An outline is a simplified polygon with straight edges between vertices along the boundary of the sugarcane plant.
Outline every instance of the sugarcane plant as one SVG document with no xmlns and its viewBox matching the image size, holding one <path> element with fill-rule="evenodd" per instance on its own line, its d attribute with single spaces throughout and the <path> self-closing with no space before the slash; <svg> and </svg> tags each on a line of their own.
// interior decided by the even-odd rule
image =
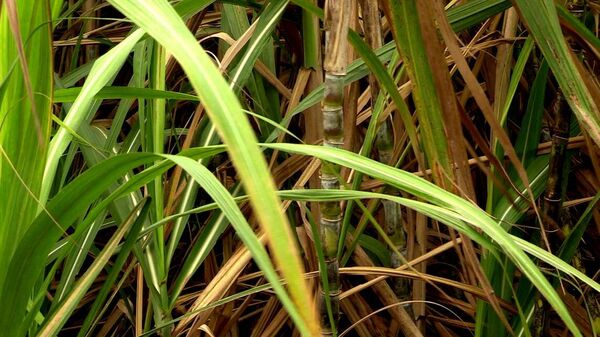
<svg viewBox="0 0 600 337">
<path fill-rule="evenodd" d="M 549 176 L 546 185 L 546 189 L 541 202 L 542 220 L 544 221 L 543 230 L 547 230 L 560 224 L 561 222 L 561 206 L 563 201 L 562 188 L 563 184 L 567 182 L 562 179 L 565 177 L 564 172 L 567 165 L 567 161 L 566 146 L 568 141 L 569 129 L 570 111 L 564 99 L 560 90 L 557 90 L 555 99 L 551 110 L 554 121 L 551 131 L 552 143 L 549 166 Z M 545 302 L 539 297 L 536 302 L 533 326 L 533 330 L 536 336 L 543 336 L 546 330 L 545 307 Z M 549 222 L 555 225 L 550 227 Z"/>
<path fill-rule="evenodd" d="M 321 105 L 323 123 L 324 147 L 342 148 L 344 143 L 343 120 L 343 94 L 346 69 L 347 36 L 350 12 L 350 2 L 343 0 L 328 0 L 325 5 L 325 42 L 324 65 L 325 79 L 324 83 L 325 93 Z M 340 292 L 339 267 L 337 256 L 337 250 L 342 219 L 341 203 L 337 201 L 320 202 L 320 234 L 327 272 L 326 280 L 322 280 L 324 285 L 321 294 L 320 308 L 323 336 L 329 336 L 335 334 L 335 323 L 339 316 L 339 296 Z M 340 166 L 323 161 L 320 172 L 321 188 L 331 190 L 340 189 Z"/>
<path fill-rule="evenodd" d="M 568 182 L 568 174 L 565 174 L 569 167 L 570 158 L 567 153 L 571 115 L 571 111 L 560 88 L 556 87 L 555 91 L 556 95 L 550 111 L 551 122 L 549 130 L 552 144 L 549 163 L 549 174 L 544 194 L 541 200 L 541 218 L 543 222 L 540 229 L 545 232 L 556 229 L 562 231 L 570 227 L 566 221 L 563 225 L 564 216 L 562 206 L 564 199 L 564 187 Z M 548 331 L 548 321 L 546 317 L 546 304 L 540 296 L 536 300 L 532 323 L 534 336 L 539 337 L 544 336 Z M 577 19 L 581 20 L 585 11 L 585 0 L 573 0 L 568 5 L 568 9 Z M 582 57 L 582 51 L 575 43 L 571 43 L 571 48 L 577 56 Z M 579 260 L 576 255 L 573 260 Z M 544 240 L 539 243 L 543 246 Z"/>
<path fill-rule="evenodd" d="M 386 233 L 396 248 L 395 250 L 389 249 L 391 264 L 392 268 L 397 268 L 404 264 L 407 256 L 406 235 L 405 231 L 401 223 L 401 205 L 389 200 L 382 200 L 384 212 L 384 225 Z M 375 50 L 382 47 L 382 43 L 381 22 L 377 0 L 360 0 L 362 11 L 365 37 L 371 49 Z M 391 119 L 388 116 L 379 126 L 376 136 L 375 143 L 378 155 L 378 161 L 390 165 L 394 165 L 393 160 L 394 139 L 393 136 Z M 410 296 L 410 282 L 405 278 L 394 278 L 391 285 L 399 300 L 404 301 L 408 300 Z M 380 92 L 379 84 L 375 76 L 372 73 L 369 77 L 369 83 L 371 95 L 371 103 L 373 107 Z M 397 190 L 387 187 L 385 192 L 390 194 L 397 195 Z M 399 256 L 397 252 L 401 252 L 402 256 Z"/>
</svg>

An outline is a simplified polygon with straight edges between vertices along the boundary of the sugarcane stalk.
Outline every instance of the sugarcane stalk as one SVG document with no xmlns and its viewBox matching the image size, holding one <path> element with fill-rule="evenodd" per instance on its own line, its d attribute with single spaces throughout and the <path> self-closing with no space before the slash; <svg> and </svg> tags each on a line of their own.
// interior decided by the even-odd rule
<svg viewBox="0 0 600 337">
<path fill-rule="evenodd" d="M 394 245 L 397 250 L 389 250 L 391 258 L 392 267 L 397 268 L 405 263 L 407 255 L 406 238 L 406 234 L 401 222 L 401 206 L 394 202 L 387 200 L 382 201 L 384 212 L 384 224 L 386 233 Z M 381 20 L 377 0 L 361 0 L 362 14 L 364 26 L 364 30 L 366 41 L 374 51 L 382 46 Z M 387 164 L 392 165 L 394 144 L 391 119 L 387 117 L 379 126 L 377 131 L 375 143 L 378 154 L 378 161 Z M 393 278 L 390 283 L 399 300 L 404 301 L 410 299 L 410 282 L 405 278 Z M 369 83 L 371 91 L 371 102 L 373 107 L 379 93 L 379 85 L 375 77 L 372 73 L 369 77 Z M 397 195 L 398 191 L 392 188 L 386 188 L 386 193 L 390 194 Z M 404 256 L 399 256 L 396 252 L 400 252 Z M 407 305 L 407 310 L 411 306 Z"/>
<path fill-rule="evenodd" d="M 594 336 L 600 334 L 600 297 L 597 292 L 588 291 L 583 294 L 588 310 L 590 316 L 592 332 Z M 569 11 L 580 20 L 583 20 L 589 2 L 596 2 L 596 6 L 598 5 L 598 1 L 578 0 L 573 0 L 568 6 Z M 583 273 L 587 275 L 587 270 L 582 260 L 580 248 L 577 250 L 572 258 L 572 264 Z M 574 52 L 579 58 L 583 64 L 587 63 L 583 50 L 580 45 L 571 42 L 571 46 Z M 570 233 L 572 229 L 570 217 L 563 215 L 562 218 L 568 221 L 563 221 L 562 232 L 566 235 Z M 568 215 L 568 208 L 563 211 Z M 568 124 L 570 122 L 566 121 L 564 122 Z M 565 147 L 568 140 L 565 141 Z"/>
<path fill-rule="evenodd" d="M 556 97 L 553 103 L 551 114 L 554 119 L 554 123 L 551 127 L 552 146 L 550 155 L 549 168 L 549 174 L 541 204 L 542 219 L 547 224 L 551 224 L 555 228 L 563 229 L 569 225 L 562 225 L 561 214 L 562 216 L 563 191 L 562 186 L 567 183 L 567 177 L 564 173 L 568 165 L 568 159 L 566 151 L 569 137 L 569 128 L 571 116 L 571 111 L 567 103 L 561 90 L 557 88 L 556 93 Z M 535 303 L 533 327 L 534 336 L 537 337 L 545 336 L 547 331 L 546 304 L 539 295 Z M 585 0 L 573 0 L 567 5 L 573 15 L 581 19 L 585 9 Z M 571 44 L 572 48 L 577 55 L 582 55 L 582 51 L 575 44 Z"/>
<path fill-rule="evenodd" d="M 542 218 L 545 223 L 553 223 L 555 227 L 561 224 L 561 209 L 563 200 L 562 191 L 562 187 L 564 183 L 564 172 L 566 165 L 566 146 L 568 142 L 569 130 L 569 125 L 571 112 L 566 102 L 561 90 L 557 90 L 555 99 L 552 108 L 552 115 L 554 118 L 554 123 L 551 130 L 552 144 L 549 166 L 549 174 L 544 194 L 542 200 Z M 544 336 L 547 323 L 545 311 L 546 304 L 541 297 L 537 297 L 533 325 L 534 336 L 539 337 Z"/>
<path fill-rule="evenodd" d="M 325 78 L 324 85 L 325 91 L 321 106 L 323 122 L 324 146 L 342 148 L 344 143 L 343 120 L 343 101 L 344 79 L 346 75 L 347 57 L 347 36 L 351 2 L 346 0 L 327 0 L 325 6 L 325 45 L 324 64 Z M 320 203 L 320 233 L 327 271 L 327 277 L 328 291 L 322 290 L 321 303 L 321 322 L 324 336 L 334 335 L 335 325 L 339 317 L 339 297 L 341 290 L 339 276 L 339 266 L 337 256 L 337 250 L 342 219 L 341 202 L 331 201 Z M 340 166 L 323 161 L 321 168 L 320 178 L 322 189 L 339 189 Z M 330 303 L 333 319 L 329 318 L 326 302 Z"/>
<path fill-rule="evenodd" d="M 561 91 L 559 90 L 555 99 L 552 112 L 554 119 L 554 126 L 552 132 L 552 144 L 549 167 L 549 176 L 547 181 L 545 193 L 542 202 L 542 210 L 543 220 L 552 221 L 556 224 L 560 224 L 560 217 L 563 198 L 562 193 L 563 178 L 564 174 L 566 154 L 566 146 L 568 142 L 570 115 L 570 111 Z"/>
<path fill-rule="evenodd" d="M 404 227 L 401 222 L 402 217 L 400 204 L 387 200 L 382 200 L 384 212 L 384 225 L 385 231 L 393 246 L 388 249 L 392 268 L 398 268 L 406 263 L 407 259 L 407 236 Z M 377 132 L 376 145 L 378 152 L 378 159 L 380 162 L 393 165 L 392 161 L 393 145 L 393 137 L 391 129 L 391 124 L 389 119 L 381 124 Z M 399 301 L 410 301 L 412 293 L 410 279 L 402 277 L 396 277 L 388 281 L 391 287 Z M 385 187 L 385 194 L 398 195 L 398 190 L 390 187 Z M 413 316 L 412 305 L 408 303 L 403 306 L 412 318 Z"/>
<path fill-rule="evenodd" d="M 397 268 L 403 265 L 407 260 L 407 248 L 406 233 L 404 228 L 401 223 L 401 205 L 389 200 L 382 200 L 384 211 L 384 226 L 386 233 L 392 242 L 395 249 L 389 249 L 391 260 L 391 267 Z M 391 121 L 387 118 L 380 126 L 377 132 L 376 139 L 376 147 L 378 151 L 378 160 L 383 163 L 393 165 L 392 161 L 393 149 L 393 136 L 391 128 Z M 390 281 L 393 290 L 400 301 L 405 301 L 409 300 L 411 295 L 410 286 L 410 281 L 406 278 L 394 278 Z M 398 195 L 398 190 L 386 186 L 385 191 L 387 194 Z M 411 305 L 407 304 L 404 308 L 410 311 Z M 398 255 L 399 252 L 402 256 Z"/>
</svg>

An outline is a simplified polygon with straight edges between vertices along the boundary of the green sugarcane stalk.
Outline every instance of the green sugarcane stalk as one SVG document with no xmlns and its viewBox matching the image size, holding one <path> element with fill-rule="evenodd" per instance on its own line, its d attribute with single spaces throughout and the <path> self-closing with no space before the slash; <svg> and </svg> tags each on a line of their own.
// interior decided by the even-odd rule
<svg viewBox="0 0 600 337">
<path fill-rule="evenodd" d="M 391 262 L 393 268 L 397 268 L 405 263 L 407 255 L 406 238 L 406 234 L 401 222 L 401 205 L 387 200 L 382 201 L 384 212 L 384 224 L 386 233 L 396 248 L 396 251 L 390 249 Z M 377 0 L 360 0 L 362 12 L 365 36 L 367 42 L 374 51 L 382 46 L 381 22 Z M 375 143 L 378 153 L 378 159 L 380 162 L 392 165 L 394 144 L 391 119 L 387 118 L 381 124 L 377 131 Z M 410 283 L 408 279 L 404 278 L 394 278 L 390 281 L 393 289 L 399 300 L 404 301 L 410 299 Z M 373 107 L 379 93 L 379 85 L 375 77 L 372 73 L 369 77 L 369 82 L 371 90 L 371 102 Z M 394 195 L 398 194 L 397 190 L 390 188 L 386 188 L 386 192 Z M 397 251 L 399 251 L 404 256 L 398 256 Z"/>
<path fill-rule="evenodd" d="M 343 94 L 347 63 L 347 36 L 351 2 L 347 0 L 327 0 L 325 6 L 325 47 L 324 62 L 325 80 L 324 85 L 325 91 L 321 106 L 323 122 L 324 146 L 342 148 L 344 143 L 343 120 Z M 339 265 L 337 257 L 337 250 L 342 219 L 341 202 L 321 202 L 320 207 L 320 233 L 327 271 L 328 294 L 322 291 L 321 302 L 321 321 L 324 337 L 334 335 L 335 325 L 339 317 L 339 297 L 341 290 L 339 276 Z M 339 189 L 340 167 L 332 163 L 322 162 L 320 176 L 322 189 Z M 330 320 L 326 303 L 330 302 L 333 319 Z"/>
</svg>

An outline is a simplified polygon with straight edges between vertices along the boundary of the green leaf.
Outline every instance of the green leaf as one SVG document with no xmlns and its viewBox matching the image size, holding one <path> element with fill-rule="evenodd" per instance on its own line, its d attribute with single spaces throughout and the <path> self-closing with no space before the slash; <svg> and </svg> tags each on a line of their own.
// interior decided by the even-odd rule
<svg viewBox="0 0 600 337">
<path fill-rule="evenodd" d="M 116 74 L 124 63 L 127 57 L 137 42 L 143 37 L 144 33 L 142 30 L 136 30 L 115 47 L 101 57 L 96 60 L 79 95 L 69 110 L 69 112 L 63 122 L 69 128 L 76 131 L 81 124 L 89 117 L 89 110 L 94 100 L 95 94 L 101 90 Z M 65 128 L 60 128 L 52 139 L 48 153 L 48 157 L 44 171 L 44 178 L 42 188 L 40 194 L 40 199 L 43 205 L 48 198 L 50 193 L 50 189 L 53 183 L 59 160 L 72 139 L 72 134 Z"/>
<path fill-rule="evenodd" d="M 79 217 L 87 211 L 92 202 L 98 199 L 102 193 L 120 178 L 133 169 L 156 160 L 156 156 L 152 154 L 134 153 L 114 157 L 106 160 L 81 174 L 65 187 L 49 202 L 44 210 L 38 215 L 24 235 L 11 258 L 9 266 L 5 269 L 7 275 L 11 275 L 0 290 L 0 303 L 6 304 L 1 308 L 0 325 L 6 329 L 4 333 L 10 336 L 23 336 L 17 332 L 28 328 L 30 321 L 21 322 L 25 314 L 28 300 L 37 279 L 43 271 L 49 254 L 58 240 L 75 221 Z M 140 173 L 133 177 L 109 197 L 105 199 L 87 215 L 90 222 L 111 203 L 115 198 L 138 188 L 169 168 L 172 164 L 164 162 Z M 213 155 L 222 151 L 222 148 L 214 147 L 186 151 L 184 154 L 197 158 Z M 84 228 L 91 223 L 84 223 L 78 224 Z"/>
<path fill-rule="evenodd" d="M 582 126 L 598 146 L 600 146 L 600 118 L 599 111 L 576 65 L 577 60 L 572 55 L 561 30 L 555 5 L 554 0 L 540 0 L 536 1 L 524 0 L 514 0 L 523 21 L 527 26 L 537 45 L 542 52 L 552 71 L 570 107 Z"/>
<path fill-rule="evenodd" d="M 10 259 L 22 237 L 35 217 L 38 206 L 48 141 L 51 129 L 53 67 L 52 50 L 52 17 L 48 6 L 36 6 L 30 1 L 11 1 L 0 1 L 0 184 L 2 191 L 0 195 L 0 289 L 3 287 Z M 60 5 L 63 1 L 54 1 Z"/>
<path fill-rule="evenodd" d="M 514 238 L 509 234 L 491 217 L 481 209 L 467 200 L 461 198 L 431 183 L 408 172 L 403 171 L 344 150 L 307 145 L 285 144 L 264 144 L 265 147 L 276 149 L 283 151 L 313 156 L 323 160 L 347 167 L 379 179 L 396 188 L 435 205 L 451 210 L 460 216 L 462 220 L 481 230 L 493 240 L 521 271 L 524 275 L 528 277 L 555 310 L 568 328 L 576 336 L 582 336 L 570 314 L 568 309 L 550 283 L 535 264 L 525 253 L 522 247 L 516 244 Z M 534 248 L 529 253 L 539 253 Z"/>
<path fill-rule="evenodd" d="M 66 296 L 59 306 L 45 321 L 37 336 L 40 337 L 48 337 L 55 336 L 67 320 L 71 312 L 73 312 L 87 291 L 104 267 L 118 247 L 122 237 L 124 237 L 128 231 L 130 235 L 127 246 L 129 250 L 122 250 L 122 252 L 128 252 L 132 247 L 136 240 L 138 234 L 142 227 L 144 219 L 149 207 L 145 207 L 147 199 L 143 199 L 142 202 L 133 209 L 128 218 L 113 235 L 100 254 L 95 259 L 93 263 Z M 127 253 L 120 260 L 120 265 L 124 264 Z M 112 273 L 113 280 L 119 273 Z"/>
<path fill-rule="evenodd" d="M 197 101 L 199 97 L 192 95 L 183 93 L 145 88 L 125 87 L 111 86 L 113 87 L 105 87 L 99 90 L 93 97 L 95 99 L 122 99 L 133 98 L 156 99 L 167 99 L 180 100 Z M 61 89 L 54 90 L 54 103 L 60 103 L 71 102 L 75 101 L 82 91 L 82 87 L 73 87 L 75 88 Z"/>
<path fill-rule="evenodd" d="M 460 32 L 468 28 L 480 23 L 493 16 L 499 14 L 512 6 L 511 2 L 507 0 L 470 0 L 472 1 L 465 2 L 448 10 L 447 15 L 448 19 L 451 24 L 455 32 Z"/>
<path fill-rule="evenodd" d="M 527 105 L 526 112 L 521 123 L 521 128 L 515 144 L 515 149 L 524 167 L 527 167 L 529 162 L 533 160 L 536 156 L 540 138 L 540 134 L 542 127 L 542 122 L 544 110 L 544 103 L 546 87 L 546 83 L 549 69 L 547 63 L 543 61 L 532 85 Z"/>
<path fill-rule="evenodd" d="M 416 113 L 420 128 L 421 141 L 430 167 L 440 166 L 440 168 L 450 174 L 450 164 L 448 154 L 448 146 L 444 124 L 443 112 L 436 85 L 436 79 L 431 66 L 426 46 L 426 42 L 423 38 L 416 0 L 407 0 L 396 4 L 391 1 L 385 2 L 385 8 L 389 8 L 389 18 L 392 31 L 394 35 L 396 44 L 403 60 L 408 74 L 413 85 L 412 95 L 416 106 Z M 439 178 L 434 175 L 434 179 Z"/>
<path fill-rule="evenodd" d="M 223 141 L 227 146 L 230 157 L 241 179 L 243 186 L 251 198 L 251 204 L 260 223 L 268 238 L 270 248 L 286 282 L 297 309 L 302 316 L 301 320 L 294 320 L 303 335 L 314 335 L 319 333 L 319 326 L 313 306 L 313 299 L 303 278 L 303 269 L 299 258 L 298 249 L 288 222 L 280 210 L 280 203 L 275 194 L 275 186 L 261 152 L 257 145 L 255 136 L 235 96 L 208 55 L 204 51 L 173 9 L 166 0 L 143 1 L 139 0 L 109 0 L 112 4 L 159 42 L 177 59 L 188 76 L 193 87 L 203 103 L 212 122 L 216 127 Z M 294 308 L 286 307 L 290 311 Z"/>
</svg>

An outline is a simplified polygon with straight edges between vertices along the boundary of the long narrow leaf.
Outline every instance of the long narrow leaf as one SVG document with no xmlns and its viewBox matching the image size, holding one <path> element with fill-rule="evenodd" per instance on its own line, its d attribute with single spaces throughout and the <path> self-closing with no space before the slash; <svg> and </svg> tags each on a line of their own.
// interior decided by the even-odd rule
<svg viewBox="0 0 600 337">
<path fill-rule="evenodd" d="M 318 334 L 319 326 L 313 307 L 313 300 L 306 283 L 302 277 L 303 271 L 299 258 L 298 249 L 289 225 L 279 208 L 280 203 L 274 192 L 275 187 L 267 169 L 266 163 L 256 143 L 256 138 L 237 100 L 218 70 L 190 32 L 170 4 L 165 0 L 142 1 L 138 0 L 110 0 L 112 4 L 162 44 L 181 64 L 223 140 L 228 146 L 228 151 L 247 192 L 251 197 L 251 203 L 259 221 L 268 237 L 268 241 L 276 262 L 288 284 L 294 302 L 302 316 L 302 320 L 295 322 L 304 336 Z"/>
<path fill-rule="evenodd" d="M 563 301 L 548 280 L 542 273 L 535 264 L 515 242 L 513 238 L 494 220 L 477 206 L 425 180 L 407 172 L 391 167 L 343 150 L 306 145 L 286 144 L 268 144 L 267 147 L 289 152 L 314 156 L 324 160 L 351 168 L 381 180 L 397 188 L 436 205 L 449 208 L 463 216 L 463 220 L 480 229 L 490 237 L 501 247 L 503 251 L 536 286 L 540 292 L 557 312 L 574 336 L 582 336 Z"/>
<path fill-rule="evenodd" d="M 576 117 L 596 144 L 600 147 L 600 113 L 575 63 L 577 61 L 570 52 L 561 30 L 555 5 L 553 0 L 540 0 L 536 1 L 526 0 L 514 0 L 523 20 L 529 29 L 549 65 L 561 88 L 565 97 Z"/>
</svg>

